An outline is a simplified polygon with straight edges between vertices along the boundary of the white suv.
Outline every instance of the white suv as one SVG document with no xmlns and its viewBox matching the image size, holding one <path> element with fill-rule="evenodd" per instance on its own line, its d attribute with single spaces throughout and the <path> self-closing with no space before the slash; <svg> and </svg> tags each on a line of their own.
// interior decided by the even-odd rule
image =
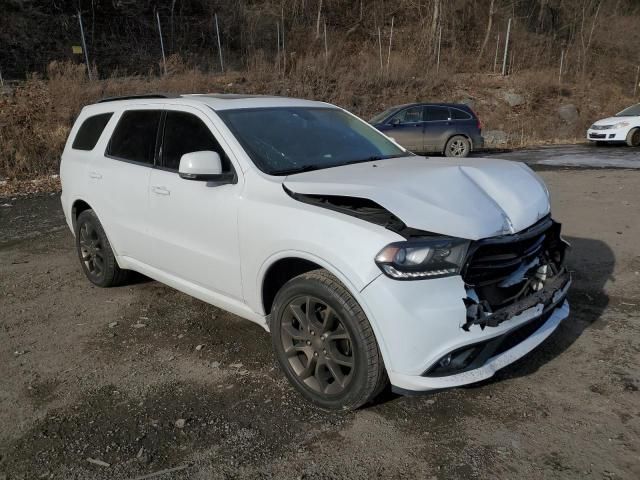
<svg viewBox="0 0 640 480">
<path fill-rule="evenodd" d="M 257 323 L 271 333 L 275 354 L 287 378 L 307 398 L 323 408 L 355 408 L 371 400 L 390 382 L 396 392 L 407 393 L 464 385 L 485 379 L 539 345 L 569 313 L 565 298 L 571 280 L 563 265 L 566 243 L 560 238 L 560 225 L 551 219 L 548 192 L 541 180 L 524 164 L 488 159 L 427 158 L 411 154 L 365 122 L 337 107 L 321 102 L 262 96 L 215 95 L 150 96 L 109 99 L 83 109 L 70 133 L 61 162 L 62 202 L 67 221 L 75 235 L 81 266 L 92 283 L 105 287 L 122 283 L 131 269 Z"/>
</svg>

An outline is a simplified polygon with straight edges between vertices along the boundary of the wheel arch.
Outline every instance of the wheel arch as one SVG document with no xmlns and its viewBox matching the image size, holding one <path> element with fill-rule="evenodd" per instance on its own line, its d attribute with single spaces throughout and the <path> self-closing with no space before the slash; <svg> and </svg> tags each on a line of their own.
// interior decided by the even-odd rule
<svg viewBox="0 0 640 480">
<path fill-rule="evenodd" d="M 263 309 L 265 315 L 269 315 L 276 295 L 285 283 L 296 276 L 317 269 L 325 269 L 336 277 L 355 298 L 359 297 L 359 291 L 346 275 L 329 262 L 315 255 L 301 251 L 288 251 L 275 254 L 265 261 L 260 270 L 258 277 L 258 286 L 259 304 Z"/>
<path fill-rule="evenodd" d="M 77 220 L 78 216 L 84 211 L 91 209 L 93 209 L 89 203 L 82 199 L 76 199 L 73 203 L 71 208 L 71 212 L 72 228 L 75 235 Z"/>
</svg>

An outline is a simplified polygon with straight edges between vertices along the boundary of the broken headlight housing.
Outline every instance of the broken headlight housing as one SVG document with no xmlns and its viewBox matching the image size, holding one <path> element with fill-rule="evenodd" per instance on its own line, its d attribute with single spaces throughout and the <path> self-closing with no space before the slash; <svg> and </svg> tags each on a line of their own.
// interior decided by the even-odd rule
<svg viewBox="0 0 640 480">
<path fill-rule="evenodd" d="M 375 257 L 376 264 L 389 277 L 400 280 L 411 280 L 446 277 L 459 274 L 464 262 L 469 242 L 461 239 L 446 237 L 435 237 L 431 239 L 422 239 L 391 243 L 381 250 Z"/>
</svg>

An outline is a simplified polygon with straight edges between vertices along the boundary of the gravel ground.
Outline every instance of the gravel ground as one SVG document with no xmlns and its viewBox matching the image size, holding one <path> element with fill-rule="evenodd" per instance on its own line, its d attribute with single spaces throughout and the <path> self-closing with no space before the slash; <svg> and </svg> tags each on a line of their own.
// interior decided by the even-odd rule
<svg viewBox="0 0 640 480">
<path fill-rule="evenodd" d="M 326 414 L 308 405 L 290 388 L 275 363 L 268 336 L 257 326 L 145 278 L 125 287 L 104 290 L 91 286 L 81 273 L 70 233 L 64 226 L 57 195 L 0 199 L 0 225 L 0 479 L 129 479 L 161 471 L 161 479 L 281 478 L 287 479 L 452 478 L 549 478 L 640 479 L 640 254 L 637 240 L 640 236 L 640 172 L 629 170 L 543 170 L 552 194 L 555 217 L 564 223 L 565 234 L 574 247 L 569 261 L 576 281 L 570 295 L 572 314 L 546 343 L 484 384 L 415 397 L 399 397 L 386 392 L 377 404 L 350 414 Z"/>
</svg>

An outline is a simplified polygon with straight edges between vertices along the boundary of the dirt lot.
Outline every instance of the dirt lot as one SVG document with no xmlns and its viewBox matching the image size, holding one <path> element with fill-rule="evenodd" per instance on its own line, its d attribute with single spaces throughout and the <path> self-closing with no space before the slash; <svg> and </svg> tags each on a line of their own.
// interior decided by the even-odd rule
<svg viewBox="0 0 640 480">
<path fill-rule="evenodd" d="M 552 192 L 555 216 L 565 224 L 565 234 L 574 245 L 570 261 L 576 282 L 570 296 L 572 314 L 553 336 L 535 352 L 482 385 L 416 397 L 397 397 L 388 393 L 375 405 L 350 414 L 327 414 L 310 407 L 289 387 L 275 364 L 268 337 L 259 327 L 149 280 L 109 290 L 93 288 L 81 274 L 69 231 L 63 228 L 57 195 L 1 200 L 0 223 L 0 478 L 129 479 L 175 467 L 183 469 L 164 474 L 161 479 L 283 478 L 300 479 L 363 478 L 553 478 L 640 479 L 640 215 L 640 171 L 623 170 L 550 170 L 541 172 Z"/>
</svg>

